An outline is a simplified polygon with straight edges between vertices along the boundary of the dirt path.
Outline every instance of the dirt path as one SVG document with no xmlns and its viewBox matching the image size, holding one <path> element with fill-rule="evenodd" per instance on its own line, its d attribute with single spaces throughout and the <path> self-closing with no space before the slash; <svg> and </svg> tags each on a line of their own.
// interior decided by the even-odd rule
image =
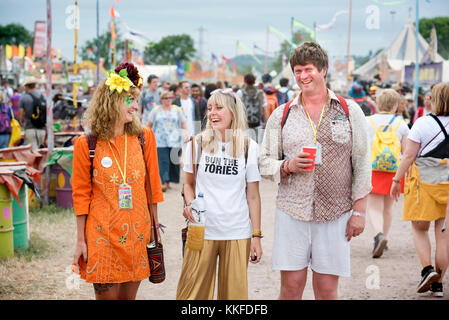
<svg viewBox="0 0 449 320">
<path fill-rule="evenodd" d="M 340 299 L 434 299 L 427 293 L 419 295 L 414 291 L 420 279 L 420 264 L 413 245 L 410 224 L 401 220 L 402 201 L 394 205 L 394 217 L 388 244 L 389 248 L 380 259 L 371 259 L 374 234 L 369 223 L 362 235 L 351 241 L 351 278 L 341 278 L 339 288 Z M 31 231 L 48 241 L 50 247 L 47 255 L 27 261 L 23 258 L 15 258 L 0 262 L 0 299 L 93 299 L 93 287 L 81 280 L 78 288 L 67 268 L 71 262 L 75 238 L 75 217 L 66 213 L 48 225 L 39 219 L 32 220 Z M 174 299 L 182 262 L 180 232 L 185 223 L 181 215 L 182 203 L 180 192 L 181 185 L 174 185 L 165 194 L 165 201 L 159 206 L 160 222 L 168 226 L 163 238 L 167 277 L 165 283 L 154 285 L 146 280 L 142 282 L 137 299 Z M 280 277 L 279 272 L 271 270 L 271 254 L 273 237 L 274 209 L 277 186 L 270 182 L 263 180 L 260 186 L 262 201 L 262 229 L 265 236 L 262 242 L 264 253 L 261 263 L 257 265 L 249 264 L 249 299 L 277 299 L 279 293 Z M 303 299 L 314 299 L 310 274 Z M 444 282 L 445 290 L 449 290 L 449 284 L 446 277 Z M 433 230 L 431 242 L 434 247 Z M 448 292 L 444 299 L 448 299 Z"/>
</svg>

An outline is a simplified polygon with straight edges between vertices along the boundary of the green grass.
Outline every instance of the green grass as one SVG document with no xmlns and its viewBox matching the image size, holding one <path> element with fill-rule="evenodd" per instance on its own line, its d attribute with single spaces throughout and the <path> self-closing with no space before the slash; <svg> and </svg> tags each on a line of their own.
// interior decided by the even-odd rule
<svg viewBox="0 0 449 320">
<path fill-rule="evenodd" d="M 48 241 L 35 232 L 32 232 L 30 235 L 29 247 L 26 249 L 15 249 L 14 252 L 15 257 L 19 258 L 23 258 L 27 260 L 27 261 L 31 261 L 32 259 L 45 257 L 50 251 L 51 247 L 49 241 Z"/>
</svg>

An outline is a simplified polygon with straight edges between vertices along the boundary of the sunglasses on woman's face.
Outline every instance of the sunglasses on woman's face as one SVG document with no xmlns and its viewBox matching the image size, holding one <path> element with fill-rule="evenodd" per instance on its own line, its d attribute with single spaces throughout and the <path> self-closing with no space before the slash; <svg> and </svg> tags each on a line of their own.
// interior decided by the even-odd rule
<svg viewBox="0 0 449 320">
<path fill-rule="evenodd" d="M 173 99 L 173 97 L 165 97 L 160 99 L 163 99 L 161 100 Z"/>
</svg>

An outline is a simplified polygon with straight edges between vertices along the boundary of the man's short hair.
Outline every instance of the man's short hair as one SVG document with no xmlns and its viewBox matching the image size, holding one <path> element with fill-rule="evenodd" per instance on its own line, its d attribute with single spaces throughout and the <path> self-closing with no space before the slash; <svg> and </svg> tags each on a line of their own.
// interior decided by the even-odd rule
<svg viewBox="0 0 449 320">
<path fill-rule="evenodd" d="M 158 79 L 159 78 L 158 76 L 154 74 L 150 74 L 147 79 L 147 83 L 152 83 L 150 82 L 154 79 Z"/>
<path fill-rule="evenodd" d="M 249 85 L 254 85 L 254 84 L 256 80 L 255 76 L 253 74 L 249 73 L 245 75 L 244 76 L 244 82 Z"/>
<path fill-rule="evenodd" d="M 197 84 L 195 83 L 191 85 L 192 90 L 194 88 L 200 88 L 201 90 L 201 87 Z"/>
<path fill-rule="evenodd" d="M 264 74 L 264 76 L 263 74 L 261 78 L 262 80 L 262 81 L 264 84 L 269 83 L 272 81 L 272 78 L 270 74 Z"/>
<path fill-rule="evenodd" d="M 185 83 L 186 83 L 190 85 L 190 82 L 186 80 L 184 80 L 180 82 L 180 86 L 182 89 Z"/>
<path fill-rule="evenodd" d="M 320 72 L 325 66 L 328 71 L 328 56 L 326 52 L 318 43 L 309 41 L 303 43 L 298 47 L 294 49 L 290 56 L 290 64 L 292 71 L 296 65 L 304 66 L 310 63 L 313 64 Z"/>
<path fill-rule="evenodd" d="M 289 80 L 286 78 L 281 78 L 279 81 L 280 86 L 283 87 L 287 87 L 289 83 Z"/>
</svg>

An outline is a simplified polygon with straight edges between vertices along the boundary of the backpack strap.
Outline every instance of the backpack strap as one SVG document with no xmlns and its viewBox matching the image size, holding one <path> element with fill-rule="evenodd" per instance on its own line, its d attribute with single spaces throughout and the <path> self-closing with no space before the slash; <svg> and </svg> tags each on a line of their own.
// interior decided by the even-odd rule
<svg viewBox="0 0 449 320">
<path fill-rule="evenodd" d="M 393 131 L 393 133 L 396 133 L 399 128 L 400 125 L 402 121 L 401 118 L 398 122 L 398 123 Z"/>
<path fill-rule="evenodd" d="M 446 140 L 449 139 L 449 136 L 445 128 L 437 116 L 431 113 L 429 115 L 437 122 L 441 129 L 444 135 Z"/>
<path fill-rule="evenodd" d="M 376 134 L 378 131 L 378 130 L 375 125 L 375 124 L 371 116 L 369 117 L 368 117 L 372 125 L 375 132 Z"/>
<path fill-rule="evenodd" d="M 281 130 L 282 130 L 288 117 L 290 110 L 290 106 L 293 101 L 293 99 L 289 101 L 285 104 L 283 115 L 281 122 Z"/>
<path fill-rule="evenodd" d="M 341 96 L 340 95 L 336 95 L 336 96 L 338 99 L 348 118 L 349 121 L 349 113 L 348 106 L 346 100 L 347 99 L 345 99 Z"/>
<path fill-rule="evenodd" d="M 93 160 L 95 156 L 95 152 L 97 141 L 97 137 L 92 134 L 87 134 L 86 137 L 88 145 L 89 150 L 90 166 L 90 174 L 91 180 L 92 182 L 93 172 Z"/>
</svg>

